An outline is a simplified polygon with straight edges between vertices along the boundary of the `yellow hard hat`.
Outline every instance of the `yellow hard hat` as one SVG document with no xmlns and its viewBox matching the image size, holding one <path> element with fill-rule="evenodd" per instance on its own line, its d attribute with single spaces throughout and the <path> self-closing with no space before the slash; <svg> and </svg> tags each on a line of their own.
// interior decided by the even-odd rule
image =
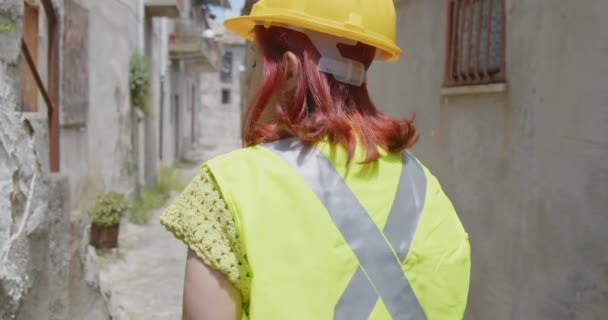
<svg viewBox="0 0 608 320">
<path fill-rule="evenodd" d="M 389 61 L 396 60 L 400 57 L 401 50 L 396 43 L 396 15 L 393 0 L 260 0 L 253 7 L 250 15 L 233 18 L 225 21 L 225 26 L 232 31 L 246 39 L 253 40 L 252 30 L 257 25 L 271 26 L 276 25 L 284 25 L 304 28 L 338 37 L 356 41 L 378 48 L 378 59 Z"/>
</svg>

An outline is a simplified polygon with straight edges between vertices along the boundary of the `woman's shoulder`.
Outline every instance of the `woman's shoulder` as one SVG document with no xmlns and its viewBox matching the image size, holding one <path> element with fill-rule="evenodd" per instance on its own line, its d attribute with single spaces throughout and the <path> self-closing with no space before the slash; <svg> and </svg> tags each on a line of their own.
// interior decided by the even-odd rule
<svg viewBox="0 0 608 320">
<path fill-rule="evenodd" d="M 241 148 L 230 152 L 222 154 L 212 158 L 204 163 L 203 163 L 202 167 L 207 167 L 214 173 L 219 170 L 225 171 L 228 170 L 234 170 L 245 167 L 253 167 L 258 166 L 268 161 L 268 157 L 273 157 L 272 153 L 267 150 L 261 145 L 255 145 L 248 147 Z"/>
<path fill-rule="evenodd" d="M 215 178 L 208 168 L 203 166 L 185 189 L 161 215 L 160 222 L 174 237 L 181 241 L 200 258 L 208 266 L 225 274 L 232 284 L 241 291 L 246 301 L 249 295 L 250 277 L 249 267 L 239 239 L 236 221 L 216 183 Z"/>
</svg>

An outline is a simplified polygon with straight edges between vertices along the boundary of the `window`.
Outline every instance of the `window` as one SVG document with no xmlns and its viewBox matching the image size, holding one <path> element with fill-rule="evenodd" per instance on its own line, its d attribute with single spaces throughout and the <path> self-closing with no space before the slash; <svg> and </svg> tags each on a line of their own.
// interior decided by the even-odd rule
<svg viewBox="0 0 608 320">
<path fill-rule="evenodd" d="M 505 0 L 448 0 L 448 21 L 447 46 L 445 78 L 444 87 L 478 85 L 505 82 L 505 36 L 506 32 L 505 5 Z"/>
<path fill-rule="evenodd" d="M 221 100 L 222 98 L 222 104 L 229 104 L 231 100 L 231 95 L 230 90 L 226 89 L 222 89 L 221 96 L 222 94 Z"/>
<path fill-rule="evenodd" d="M 231 83 L 232 81 L 233 59 L 233 54 L 231 51 L 227 51 L 226 53 L 225 51 L 222 61 L 222 68 L 220 74 L 220 76 L 221 82 L 226 83 Z"/>
</svg>

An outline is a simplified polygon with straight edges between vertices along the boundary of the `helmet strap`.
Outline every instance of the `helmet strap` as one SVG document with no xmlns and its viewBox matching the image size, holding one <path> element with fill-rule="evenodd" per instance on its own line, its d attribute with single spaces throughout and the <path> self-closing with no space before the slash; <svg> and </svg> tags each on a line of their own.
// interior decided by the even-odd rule
<svg viewBox="0 0 608 320">
<path fill-rule="evenodd" d="M 363 85 L 366 81 L 366 68 L 362 62 L 343 57 L 338 48 L 338 44 L 356 45 L 357 41 L 341 38 L 306 29 L 297 28 L 289 25 L 287 28 L 303 33 L 309 38 L 321 56 L 319 61 L 317 67 L 321 72 L 333 75 L 337 81 L 359 87 Z"/>
</svg>

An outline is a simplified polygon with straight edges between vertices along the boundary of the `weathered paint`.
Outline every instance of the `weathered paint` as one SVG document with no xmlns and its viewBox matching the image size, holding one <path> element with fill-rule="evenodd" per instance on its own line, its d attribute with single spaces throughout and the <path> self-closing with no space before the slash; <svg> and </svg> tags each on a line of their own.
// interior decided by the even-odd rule
<svg viewBox="0 0 608 320">
<path fill-rule="evenodd" d="M 63 126 L 61 132 L 61 168 L 70 178 L 72 208 L 85 211 L 97 195 L 110 191 L 122 192 L 128 195 L 135 190 L 136 174 L 132 161 L 135 150 L 132 143 L 133 115 L 130 104 L 128 86 L 130 57 L 137 47 L 137 1 L 93 1 L 75 0 L 84 10 L 88 10 L 89 38 L 88 57 L 81 57 L 88 65 L 88 89 L 82 91 L 88 95 L 88 111 L 84 127 Z"/>
</svg>

